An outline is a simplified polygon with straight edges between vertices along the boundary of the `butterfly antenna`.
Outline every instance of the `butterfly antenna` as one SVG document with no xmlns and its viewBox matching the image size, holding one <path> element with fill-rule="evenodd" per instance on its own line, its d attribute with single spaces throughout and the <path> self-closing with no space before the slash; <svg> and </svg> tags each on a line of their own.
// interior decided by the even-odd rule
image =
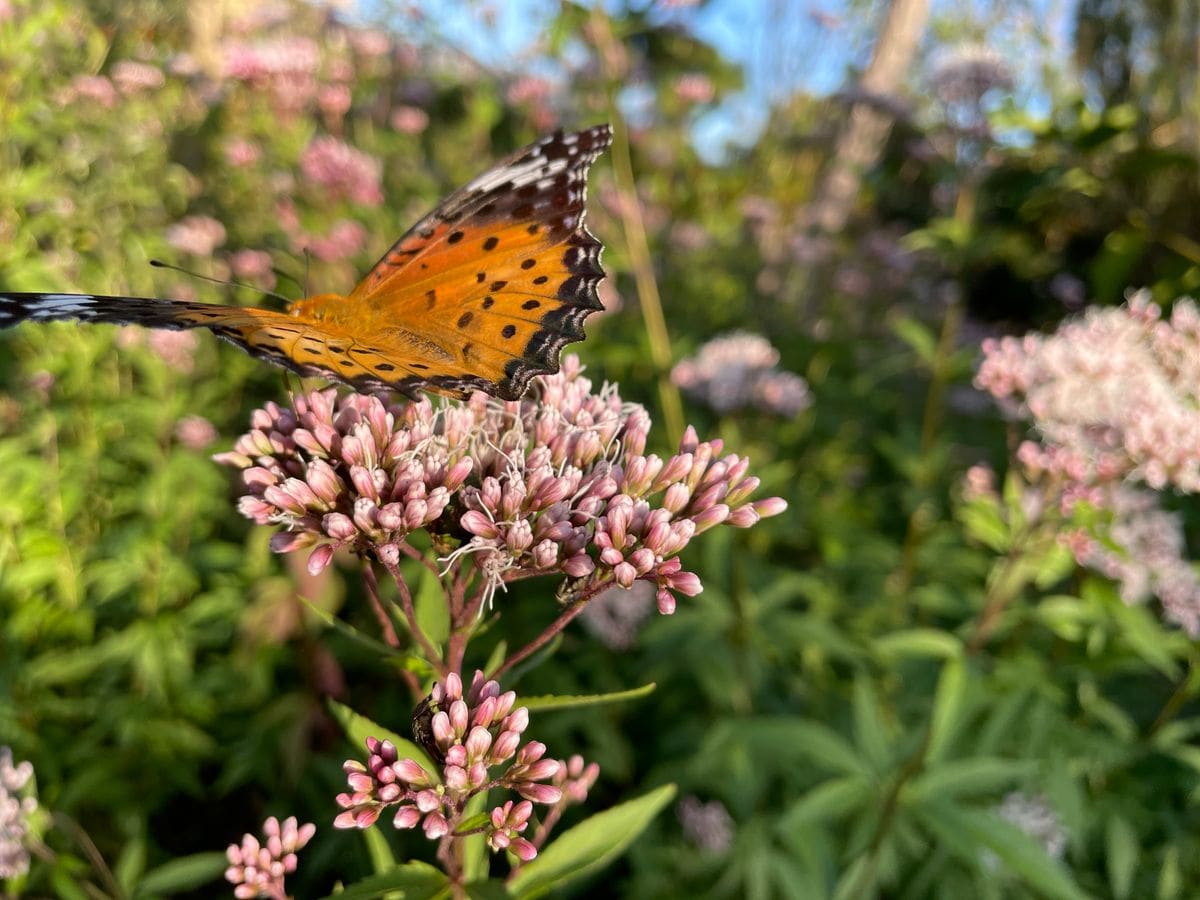
<svg viewBox="0 0 1200 900">
<path fill-rule="evenodd" d="M 239 282 L 226 279 L 221 279 L 195 272 L 158 259 L 152 259 L 148 261 L 152 267 L 173 270 L 198 279 L 218 284 L 243 288 L 249 290 L 278 299 L 285 303 L 290 304 L 293 300 L 273 291 L 266 290 Z"/>
<path fill-rule="evenodd" d="M 303 293 L 305 297 L 309 296 L 308 283 L 309 283 L 310 253 L 307 246 L 303 248 L 304 260 L 305 260 Z"/>
</svg>

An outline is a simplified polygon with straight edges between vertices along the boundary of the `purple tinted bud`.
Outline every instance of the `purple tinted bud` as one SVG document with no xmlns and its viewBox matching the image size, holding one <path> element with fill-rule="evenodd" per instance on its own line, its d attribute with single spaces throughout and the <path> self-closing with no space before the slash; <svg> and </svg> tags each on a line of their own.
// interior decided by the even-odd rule
<svg viewBox="0 0 1200 900">
<path fill-rule="evenodd" d="M 385 505 L 379 509 L 376 515 L 376 521 L 379 527 L 387 531 L 395 531 L 404 528 L 404 509 L 401 504 L 392 502 Z"/>
<path fill-rule="evenodd" d="M 471 458 L 467 457 L 458 461 L 449 469 L 443 482 L 444 487 L 450 492 L 456 491 L 465 481 L 471 473 L 474 467 L 474 462 Z"/>
<path fill-rule="evenodd" d="M 637 571 L 634 566 L 628 563 L 623 562 L 614 567 L 614 577 L 617 583 L 622 587 L 628 589 L 633 585 L 637 575 Z"/>
<path fill-rule="evenodd" d="M 406 758 L 397 761 L 392 767 L 396 775 L 406 783 L 417 786 L 431 784 L 431 778 L 418 763 L 411 759 Z"/>
<path fill-rule="evenodd" d="M 427 815 L 423 824 L 424 833 L 428 839 L 435 840 L 447 834 L 449 830 L 449 826 L 447 820 L 439 813 L 434 812 Z"/>
<path fill-rule="evenodd" d="M 731 511 L 727 523 L 733 527 L 746 528 L 750 527 L 757 523 L 761 518 L 751 504 L 746 504 Z"/>
<path fill-rule="evenodd" d="M 343 513 L 327 513 L 322 519 L 322 530 L 330 537 L 339 541 L 349 540 L 357 534 L 357 530 L 352 520 Z"/>
<path fill-rule="evenodd" d="M 531 801 L 544 804 L 555 804 L 562 798 L 562 789 L 551 785 L 526 782 L 522 782 L 514 786 L 520 795 Z"/>
<path fill-rule="evenodd" d="M 303 532 L 278 532 L 271 537 L 269 544 L 271 551 L 277 553 L 287 553 L 313 545 L 316 540 L 316 536 Z"/>
<path fill-rule="evenodd" d="M 582 577 L 591 573 L 595 567 L 594 563 L 590 557 L 585 553 L 580 553 L 571 557 L 563 562 L 562 567 L 564 572 L 571 577 Z"/>
<path fill-rule="evenodd" d="M 506 539 L 506 543 L 510 550 L 517 554 L 531 547 L 533 541 L 532 528 L 526 520 L 519 520 L 509 529 Z"/>
<path fill-rule="evenodd" d="M 421 813 L 415 806 L 402 806 L 397 812 L 393 820 L 394 827 L 398 829 L 410 829 L 415 827 L 421 819 Z"/>
<path fill-rule="evenodd" d="M 660 614 L 665 615 L 670 615 L 674 613 L 676 609 L 676 600 L 673 594 L 669 591 L 665 589 L 659 589 L 656 594 L 657 607 Z"/>
<path fill-rule="evenodd" d="M 533 554 L 533 558 L 534 564 L 537 568 L 544 569 L 554 566 L 558 558 L 558 546 L 554 541 L 547 539 L 541 541 L 534 547 Z"/>
</svg>

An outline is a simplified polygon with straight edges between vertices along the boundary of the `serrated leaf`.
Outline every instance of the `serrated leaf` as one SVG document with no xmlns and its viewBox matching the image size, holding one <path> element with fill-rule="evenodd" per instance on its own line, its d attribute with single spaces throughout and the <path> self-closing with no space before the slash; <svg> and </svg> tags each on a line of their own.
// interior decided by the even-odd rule
<svg viewBox="0 0 1200 900">
<path fill-rule="evenodd" d="M 146 872 L 139 880 L 133 897 L 156 895 L 173 896 L 196 888 L 221 876 L 230 863 L 224 853 L 211 852 L 180 857 Z"/>
<path fill-rule="evenodd" d="M 531 712 L 538 711 L 571 709 L 615 703 L 647 696 L 655 690 L 657 684 L 652 682 L 636 688 L 623 691 L 591 695 L 546 695 L 521 698 L 519 702 Z"/>
<path fill-rule="evenodd" d="M 562 834 L 533 860 L 516 871 L 508 882 L 509 892 L 513 897 L 530 898 L 540 896 L 584 875 L 595 871 L 617 858 L 676 794 L 675 785 L 666 785 L 640 797 L 594 815 Z"/>
<path fill-rule="evenodd" d="M 346 735 L 357 750 L 365 751 L 367 737 L 375 737 L 381 740 L 390 740 L 397 748 L 400 758 L 411 758 L 423 767 L 435 780 L 439 780 L 440 769 L 430 759 L 423 749 L 411 741 L 359 714 L 335 700 L 329 699 L 327 704 L 332 714 L 342 727 Z"/>
<path fill-rule="evenodd" d="M 368 877 L 345 888 L 341 892 L 328 895 L 323 900 L 376 900 L 394 891 L 402 892 L 403 900 L 430 900 L 434 898 L 451 896 L 447 875 L 425 862 L 410 862 L 389 872 Z"/>
</svg>

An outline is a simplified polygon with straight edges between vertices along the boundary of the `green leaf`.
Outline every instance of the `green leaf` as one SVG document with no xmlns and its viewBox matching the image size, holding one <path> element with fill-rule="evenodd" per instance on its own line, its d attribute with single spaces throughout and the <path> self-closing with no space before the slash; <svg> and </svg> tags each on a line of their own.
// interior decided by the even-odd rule
<svg viewBox="0 0 1200 900">
<path fill-rule="evenodd" d="M 509 892 L 516 897 L 538 897 L 583 875 L 597 870 L 618 857 L 677 793 L 674 785 L 666 785 L 638 798 L 592 816 L 561 835 L 532 861 L 516 871 L 508 880 Z"/>
<path fill-rule="evenodd" d="M 440 579 L 423 566 L 420 570 L 420 578 L 413 600 L 418 625 L 434 645 L 443 645 L 449 636 L 450 618 L 445 588 Z"/>
<path fill-rule="evenodd" d="M 373 652 L 386 657 L 409 656 L 403 652 L 360 631 L 336 616 L 332 611 L 323 608 L 305 598 L 301 597 L 302 601 L 311 613 L 328 627 L 332 628 L 356 643 L 367 648 Z"/>
<path fill-rule="evenodd" d="M 591 695 L 546 695 L 521 698 L 519 702 L 531 712 L 538 711 L 571 709 L 595 706 L 621 702 L 647 696 L 655 690 L 656 684 L 652 682 L 636 688 L 623 691 Z"/>
<path fill-rule="evenodd" d="M 859 674 L 854 678 L 851 709 L 857 746 L 877 770 L 884 770 L 891 755 L 890 747 L 892 743 L 887 735 L 879 705 L 879 699 L 870 680 L 865 675 Z"/>
<path fill-rule="evenodd" d="M 1127 820 L 1118 814 L 1113 814 L 1108 820 L 1106 832 L 1106 862 L 1110 884 L 1114 898 L 1121 900 L 1129 896 L 1141 851 L 1137 834 Z"/>
<path fill-rule="evenodd" d="M 929 741 L 927 747 L 926 758 L 929 763 L 936 762 L 943 757 L 954 735 L 962 723 L 963 708 L 965 704 L 967 681 L 965 664 L 960 657 L 945 661 L 937 684 L 931 716 Z"/>
<path fill-rule="evenodd" d="M 867 800 L 876 795 L 877 789 L 872 781 L 862 776 L 852 775 L 828 780 L 807 791 L 799 800 L 788 807 L 778 820 L 778 829 L 783 833 L 790 833 L 806 825 L 842 817 L 853 812 Z"/>
<path fill-rule="evenodd" d="M 1048 896 L 1062 900 L 1086 900 L 1087 896 L 1075 883 L 1069 871 L 1059 862 L 1048 856 L 1041 844 L 1015 826 L 987 810 L 964 808 L 949 802 L 923 804 L 913 809 L 923 825 L 970 866 L 976 867 L 980 865 L 979 849 L 985 848 L 991 851 L 1014 873 L 1028 885 Z"/>
<path fill-rule="evenodd" d="M 914 628 L 886 634 L 874 641 L 874 647 L 879 654 L 889 657 L 923 657 L 949 659 L 961 656 L 963 649 L 962 642 L 954 635 L 941 630 L 930 628 Z"/>
<path fill-rule="evenodd" d="M 472 900 L 510 900 L 511 895 L 503 881 L 498 879 L 470 881 L 465 886 L 468 897 Z"/>
<path fill-rule="evenodd" d="M 175 859 L 147 872 L 139 881 L 134 892 L 134 897 L 143 897 L 153 895 L 162 895 L 173 896 L 196 888 L 221 876 L 229 864 L 225 854 L 213 852 L 190 855 Z"/>
<path fill-rule="evenodd" d="M 373 828 L 362 829 L 361 833 L 370 858 L 373 871 L 377 874 L 391 871 L 396 864 L 394 855 L 381 829 Z"/>
<path fill-rule="evenodd" d="M 943 762 L 927 769 L 905 787 L 902 797 L 907 802 L 920 802 L 931 799 L 937 800 L 993 794 L 1030 775 L 1036 767 L 1032 760 L 1013 760 L 994 757 L 976 757 L 966 759 Z"/>
<path fill-rule="evenodd" d="M 467 881 L 478 880 L 487 876 L 489 869 L 489 849 L 486 843 L 486 836 L 483 831 L 462 839 L 463 876 Z M 465 830 L 486 824 L 489 818 L 486 808 L 489 793 L 485 791 L 476 794 L 468 801 L 463 813 L 464 818 L 459 827 Z"/>
<path fill-rule="evenodd" d="M 359 714 L 337 701 L 330 699 L 327 703 L 331 713 L 342 727 L 348 738 L 357 750 L 365 752 L 366 737 L 375 737 L 381 740 L 390 740 L 397 748 L 400 758 L 408 757 L 414 760 L 437 780 L 439 769 L 427 755 L 423 749 L 411 741 Z"/>
<path fill-rule="evenodd" d="M 900 317 L 892 322 L 892 329 L 897 336 L 914 350 L 917 356 L 927 366 L 931 366 L 936 357 L 937 340 L 933 332 L 925 325 L 910 317 Z"/>
<path fill-rule="evenodd" d="M 402 891 L 403 900 L 430 900 L 437 897 L 446 897 L 450 895 L 449 879 L 443 872 L 424 862 L 410 862 L 389 872 L 369 877 L 347 887 L 339 893 L 330 894 L 323 900 L 376 900 L 393 891 Z"/>
</svg>

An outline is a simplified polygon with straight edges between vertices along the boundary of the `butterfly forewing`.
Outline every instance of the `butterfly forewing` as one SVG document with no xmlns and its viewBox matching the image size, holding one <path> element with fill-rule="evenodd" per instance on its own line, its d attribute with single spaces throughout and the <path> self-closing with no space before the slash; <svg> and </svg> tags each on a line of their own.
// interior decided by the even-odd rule
<svg viewBox="0 0 1200 900">
<path fill-rule="evenodd" d="M 250 307 L 227 307 L 163 299 L 64 294 L 0 294 L 0 328 L 28 320 L 78 319 L 172 329 L 207 328 L 254 355 L 304 374 L 326 376 L 362 390 L 395 389 L 411 395 L 421 390 L 462 397 L 477 389 L 511 400 L 522 395 L 534 375 L 556 371 L 562 346 L 584 338 L 584 318 L 602 308 L 595 290 L 604 273 L 599 264 L 600 244 L 583 226 L 587 168 L 611 142 L 611 129 L 605 125 L 573 133 L 556 133 L 516 153 L 451 195 L 403 236 L 347 296 L 325 295 L 300 301 L 286 314 Z"/>
<path fill-rule="evenodd" d="M 395 363 L 404 366 L 406 377 L 389 381 L 403 389 L 424 388 L 459 395 L 479 388 L 509 399 L 521 396 L 533 375 L 557 370 L 559 353 L 566 343 L 584 339 L 583 320 L 601 307 L 595 288 L 604 274 L 599 264 L 600 245 L 583 225 L 587 169 L 612 139 L 608 125 L 576 133 L 552 135 L 516 154 L 456 192 L 410 230 L 368 274 L 345 301 L 345 311 L 329 313 L 362 321 L 377 344 L 395 349 Z"/>
</svg>

